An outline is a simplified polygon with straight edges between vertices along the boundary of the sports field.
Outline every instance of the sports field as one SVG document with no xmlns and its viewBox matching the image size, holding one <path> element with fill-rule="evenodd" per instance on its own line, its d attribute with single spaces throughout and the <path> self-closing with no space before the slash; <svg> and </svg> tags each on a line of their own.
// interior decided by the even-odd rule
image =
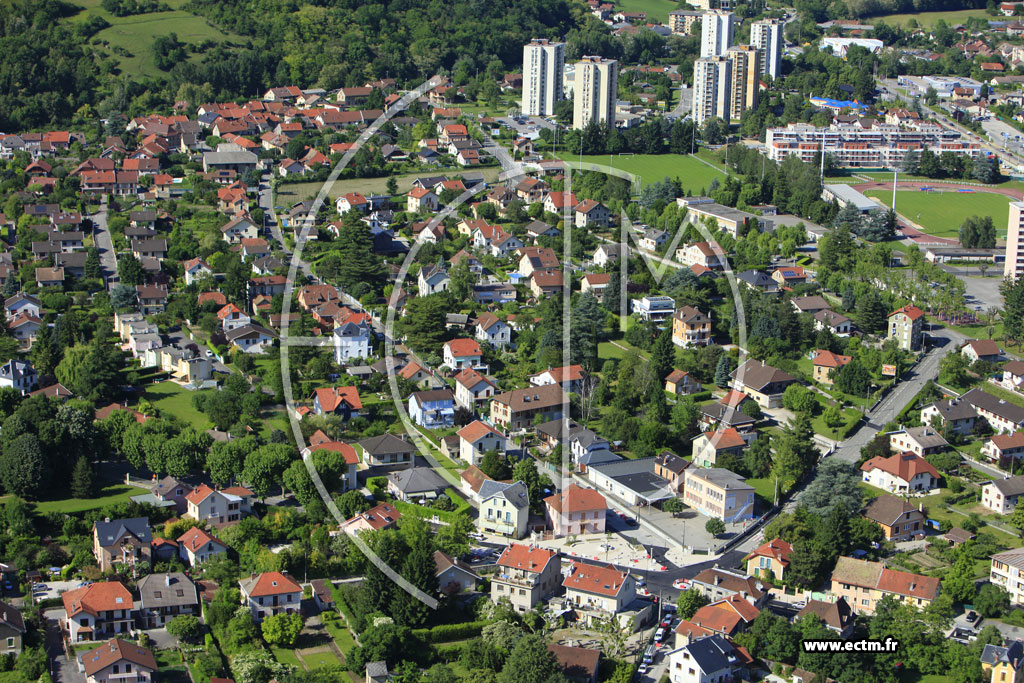
<svg viewBox="0 0 1024 683">
<path fill-rule="evenodd" d="M 952 191 L 942 192 L 904 191 L 897 191 L 896 204 L 897 213 L 918 224 L 929 234 L 940 237 L 957 238 L 961 223 L 970 216 L 991 216 L 996 227 L 998 239 L 1005 239 L 1007 229 L 1009 197 L 1000 194 L 983 192 L 963 193 Z M 892 191 L 869 190 L 864 193 L 888 207 L 892 202 Z"/>
<path fill-rule="evenodd" d="M 120 69 L 126 73 L 155 77 L 165 74 L 156 67 L 151 46 L 155 38 L 175 33 L 182 43 L 198 45 L 207 41 L 244 43 L 245 39 L 240 36 L 226 33 L 208 24 L 205 19 L 180 9 L 187 0 L 164 0 L 173 10 L 169 11 L 117 17 L 102 8 L 99 0 L 74 0 L 73 4 L 82 7 L 82 11 L 70 18 L 71 22 L 81 22 L 92 16 L 99 16 L 108 22 L 111 26 L 97 33 L 90 42 L 119 62 Z M 128 53 L 118 54 L 111 50 L 116 47 Z M 197 59 L 197 55 L 191 54 L 189 59 Z"/>
<path fill-rule="evenodd" d="M 691 155 L 665 154 L 661 155 L 583 155 L 582 162 L 609 166 L 640 176 L 644 185 L 661 180 L 666 177 L 679 179 L 684 189 L 696 194 L 707 188 L 711 181 L 716 178 L 722 183 L 726 175 Z M 580 156 L 559 153 L 559 157 L 569 161 L 580 161 Z"/>
<path fill-rule="evenodd" d="M 947 11 L 941 12 L 927 12 L 912 14 L 898 14 L 865 18 L 863 23 L 870 24 L 881 21 L 889 25 L 906 25 L 910 19 L 915 19 L 920 27 L 931 27 L 940 19 L 945 21 L 950 26 L 964 22 L 971 17 L 979 17 L 987 19 L 997 17 L 989 17 L 982 8 L 974 10 Z"/>
<path fill-rule="evenodd" d="M 671 0 L 622 0 L 616 4 L 617 10 L 628 12 L 645 12 L 650 23 L 656 20 L 664 24 L 668 24 L 669 16 L 669 12 L 680 8 L 679 4 Z"/>
</svg>

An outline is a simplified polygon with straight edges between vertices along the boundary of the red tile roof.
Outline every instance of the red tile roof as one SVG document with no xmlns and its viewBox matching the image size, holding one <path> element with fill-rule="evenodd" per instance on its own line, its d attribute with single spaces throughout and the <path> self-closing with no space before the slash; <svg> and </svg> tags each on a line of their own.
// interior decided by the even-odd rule
<svg viewBox="0 0 1024 683">
<path fill-rule="evenodd" d="M 851 356 L 839 355 L 827 350 L 818 349 L 814 351 L 814 356 L 812 362 L 814 366 L 820 366 L 832 368 L 839 368 L 844 366 L 852 360 Z"/>
<path fill-rule="evenodd" d="M 922 458 L 911 452 L 906 452 L 888 457 L 877 456 L 866 461 L 860 468 L 864 471 L 869 472 L 877 468 L 901 479 L 908 482 L 920 473 L 929 473 L 934 479 L 939 479 L 940 475 L 935 467 Z"/>
<path fill-rule="evenodd" d="M 701 608 L 695 613 L 691 620 L 696 625 L 717 632 L 732 635 L 754 620 L 761 611 L 739 595 L 733 595 L 726 599 L 712 603 Z"/>
<path fill-rule="evenodd" d="M 548 549 L 512 543 L 504 550 L 497 563 L 500 566 L 515 568 L 538 573 L 542 572 L 551 560 L 557 557 L 557 553 Z"/>
<path fill-rule="evenodd" d="M 489 425 L 479 420 L 477 420 L 461 428 L 457 433 L 460 438 L 464 439 L 470 443 L 474 443 L 489 434 L 494 434 L 502 436 L 500 432 Z"/>
<path fill-rule="evenodd" d="M 563 584 L 565 588 L 612 597 L 618 596 L 624 584 L 628 578 L 628 574 L 620 571 L 610 564 L 604 567 L 589 565 L 578 562 L 573 562 L 569 575 L 565 577 Z"/>
<path fill-rule="evenodd" d="M 462 338 L 449 341 L 445 343 L 445 347 L 451 351 L 452 355 L 456 358 L 470 356 L 481 356 L 482 354 L 479 343 L 475 339 L 467 338 Z"/>
<path fill-rule="evenodd" d="M 186 500 L 191 503 L 197 505 L 214 493 L 214 489 L 204 483 L 186 495 Z"/>
<path fill-rule="evenodd" d="M 763 544 L 750 553 L 745 559 L 756 556 L 770 557 L 778 560 L 784 566 L 788 566 L 793 549 L 790 544 L 777 538 Z"/>
<path fill-rule="evenodd" d="M 249 597 L 269 596 L 302 591 L 301 586 L 291 578 L 280 572 L 265 572 L 256 577 L 254 581 L 250 580 L 241 582 L 248 592 Z"/>
<path fill-rule="evenodd" d="M 1000 450 L 1005 450 L 1017 448 L 1024 448 L 1024 432 L 1015 432 L 1011 434 L 998 434 L 991 437 L 991 442 Z"/>
<path fill-rule="evenodd" d="M 117 610 L 131 610 L 134 604 L 131 594 L 125 586 L 118 581 L 110 581 L 91 584 L 87 586 L 62 593 L 63 605 L 68 616 L 74 616 L 83 612 L 96 616 L 101 612 Z"/>
<path fill-rule="evenodd" d="M 545 503 L 556 512 L 566 514 L 577 512 L 587 512 L 607 509 L 607 503 L 603 495 L 595 490 L 581 487 L 574 483 L 564 489 L 561 493 L 557 493 L 544 499 Z"/>
<path fill-rule="evenodd" d="M 911 305 L 907 305 L 889 314 L 889 317 L 902 313 L 912 320 L 915 320 L 924 316 L 924 312 L 918 307 Z"/>
<path fill-rule="evenodd" d="M 338 441 L 326 441 L 310 447 L 312 451 L 326 450 L 338 453 L 343 457 L 347 465 L 359 464 L 358 455 L 353 446 L 347 443 Z"/>
<path fill-rule="evenodd" d="M 215 542 L 226 548 L 226 544 L 211 535 L 204 530 L 198 527 L 193 527 L 180 536 L 177 541 L 180 545 L 188 550 L 196 550 L 211 542 Z"/>
<path fill-rule="evenodd" d="M 723 430 L 717 430 L 704 433 L 716 450 L 724 450 L 734 448 L 743 448 L 746 444 L 744 439 L 734 427 L 729 427 Z"/>
<path fill-rule="evenodd" d="M 379 530 L 388 527 L 395 523 L 401 518 L 401 514 L 392 506 L 386 503 L 382 503 L 358 515 L 350 521 L 360 518 L 375 530 Z"/>
<path fill-rule="evenodd" d="M 124 661 L 130 662 L 138 667 L 143 667 L 153 672 L 157 670 L 158 666 L 151 650 L 132 643 L 118 639 L 113 639 L 82 655 L 81 660 L 87 676 L 91 677 L 109 666 Z"/>
<path fill-rule="evenodd" d="M 357 388 L 353 386 L 346 386 L 340 387 L 319 388 L 314 391 L 314 398 L 319 399 L 321 409 L 327 412 L 332 412 L 338 408 L 343 402 L 348 404 L 349 407 L 355 410 L 361 410 L 363 406 Z"/>
</svg>

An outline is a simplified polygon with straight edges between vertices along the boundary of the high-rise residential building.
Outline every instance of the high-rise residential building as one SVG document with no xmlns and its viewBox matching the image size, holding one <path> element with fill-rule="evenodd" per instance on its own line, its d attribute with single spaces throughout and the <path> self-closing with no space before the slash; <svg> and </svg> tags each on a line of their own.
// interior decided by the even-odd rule
<svg viewBox="0 0 1024 683">
<path fill-rule="evenodd" d="M 703 12 L 690 10 L 674 10 L 669 13 L 669 26 L 672 33 L 676 34 L 689 35 L 694 32 L 694 26 L 700 27 Z"/>
<path fill-rule="evenodd" d="M 759 69 L 760 74 L 767 75 L 775 79 L 779 78 L 781 74 L 783 47 L 783 37 L 784 23 L 777 19 L 766 19 L 754 22 L 751 27 L 750 45 L 760 50 L 761 58 Z"/>
<path fill-rule="evenodd" d="M 739 120 L 745 110 L 749 108 L 756 108 L 758 104 L 760 75 L 758 71 L 758 66 L 760 59 L 760 50 L 750 45 L 738 45 L 729 48 L 726 55 L 732 63 L 731 68 L 729 103 L 729 118 L 735 121 Z"/>
<path fill-rule="evenodd" d="M 522 113 L 528 116 L 548 116 L 554 114 L 555 104 L 563 98 L 563 79 L 565 43 L 554 43 L 544 39 L 534 39 L 523 48 L 523 74 Z"/>
<path fill-rule="evenodd" d="M 725 55 L 698 59 L 695 63 L 693 102 L 693 120 L 699 125 L 709 118 L 717 117 L 728 119 L 730 115 L 730 97 L 732 73 L 732 61 Z"/>
<path fill-rule="evenodd" d="M 617 87 L 618 65 L 617 61 L 596 56 L 584 56 L 575 66 L 575 72 L 573 89 L 574 97 L 573 128 L 582 129 L 592 122 L 615 124 L 615 107 L 617 95 Z"/>
<path fill-rule="evenodd" d="M 734 30 L 734 15 L 730 12 L 715 10 L 704 14 L 702 20 L 701 58 L 723 55 L 732 45 Z"/>
<path fill-rule="evenodd" d="M 1004 270 L 1004 277 L 1011 277 L 1015 279 L 1024 274 L 1024 202 L 1010 202 L 1009 207 L 1009 217 Z"/>
</svg>

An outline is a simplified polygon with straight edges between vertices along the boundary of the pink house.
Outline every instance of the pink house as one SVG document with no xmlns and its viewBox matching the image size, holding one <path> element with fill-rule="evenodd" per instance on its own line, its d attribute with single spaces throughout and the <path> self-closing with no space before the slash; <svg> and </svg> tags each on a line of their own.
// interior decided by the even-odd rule
<svg viewBox="0 0 1024 683">
<path fill-rule="evenodd" d="M 583 488 L 572 483 L 561 492 L 544 499 L 547 521 L 553 530 L 556 537 L 587 533 L 604 533 L 607 508 L 606 499 L 595 490 Z"/>
</svg>

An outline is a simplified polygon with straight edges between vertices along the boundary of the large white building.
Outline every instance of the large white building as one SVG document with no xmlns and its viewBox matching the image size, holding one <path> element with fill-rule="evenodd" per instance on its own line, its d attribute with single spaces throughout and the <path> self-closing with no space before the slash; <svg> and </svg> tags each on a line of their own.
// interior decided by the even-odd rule
<svg viewBox="0 0 1024 683">
<path fill-rule="evenodd" d="M 766 149 L 770 159 L 779 162 L 794 154 L 807 163 L 815 161 L 821 147 L 832 156 L 837 167 L 893 168 L 901 163 L 908 151 L 928 149 L 937 155 L 946 152 L 975 158 L 982 153 L 979 144 L 962 140 L 960 133 L 926 122 L 910 126 L 876 122 L 865 127 L 857 123 L 841 123 L 819 128 L 807 123 L 796 123 L 783 127 L 769 128 L 766 132 Z M 694 100 L 696 108 L 697 94 L 695 90 Z"/>
<path fill-rule="evenodd" d="M 548 116 L 554 113 L 555 104 L 563 98 L 563 79 L 565 43 L 560 42 L 554 43 L 544 39 L 534 39 L 523 48 L 523 70 L 522 113 L 528 116 Z"/>
<path fill-rule="evenodd" d="M 575 66 L 575 72 L 573 90 L 574 96 L 573 129 L 583 129 L 592 121 L 614 125 L 615 121 L 615 106 L 617 95 L 618 64 L 616 60 L 607 59 L 597 56 L 584 56 Z"/>
<path fill-rule="evenodd" d="M 784 41 L 783 36 L 784 23 L 777 19 L 767 19 L 754 22 L 751 26 L 750 45 L 761 51 L 760 73 L 778 79 L 781 75 L 783 48 Z"/>
<path fill-rule="evenodd" d="M 1024 202 L 1010 202 L 1009 207 L 1009 217 L 1004 272 L 1004 277 L 1011 277 L 1015 279 L 1024 273 Z"/>
<path fill-rule="evenodd" d="M 730 12 L 717 10 L 705 13 L 702 19 L 701 44 L 701 51 L 700 56 L 703 58 L 723 55 L 732 45 L 734 33 L 734 15 Z"/>
<path fill-rule="evenodd" d="M 724 56 L 715 56 L 695 60 L 693 103 L 692 116 L 698 126 L 708 119 L 716 117 L 729 119 L 729 109 L 732 74 L 732 61 Z"/>
<path fill-rule="evenodd" d="M 760 74 L 758 69 L 761 58 L 760 50 L 755 47 L 747 45 L 738 45 L 729 48 L 726 54 L 731 63 L 730 91 L 729 96 L 729 116 L 733 121 L 738 121 L 745 110 L 749 108 L 756 108 L 758 104 Z"/>
</svg>

